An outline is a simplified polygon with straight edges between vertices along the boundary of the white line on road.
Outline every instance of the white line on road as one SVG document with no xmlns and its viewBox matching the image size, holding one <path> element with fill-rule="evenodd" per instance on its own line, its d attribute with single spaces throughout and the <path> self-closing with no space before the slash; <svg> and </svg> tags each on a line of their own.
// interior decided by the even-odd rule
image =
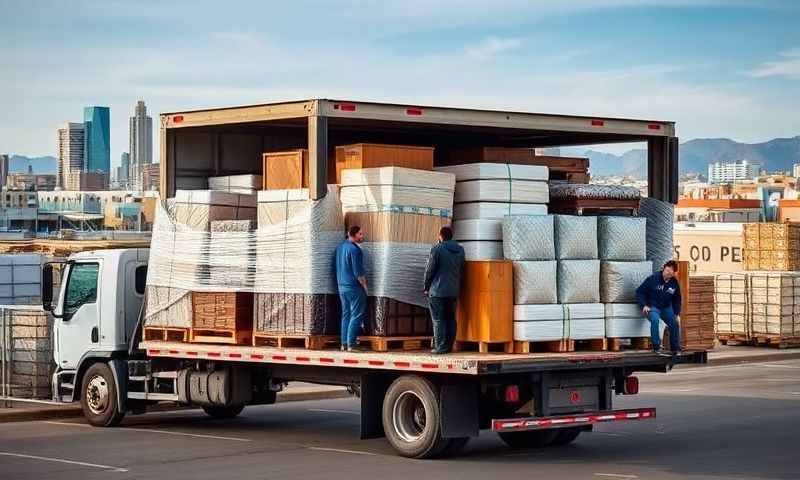
<svg viewBox="0 0 800 480">
<path fill-rule="evenodd" d="M 244 442 L 248 442 L 253 441 L 250 439 L 237 437 L 215 436 L 217 435 L 197 434 L 162 430 L 143 428 L 126 427 L 122 426 L 113 431 L 130 431 L 154 433 L 179 436 L 185 436 L 218 440 L 224 440 Z M 92 425 L 66 422 L 50 421 L 44 421 L 43 423 L 58 425 L 78 427 L 86 427 L 91 428 Z"/>
<path fill-rule="evenodd" d="M 765 367 L 772 368 L 796 369 L 800 369 L 800 366 L 794 365 L 789 365 L 770 363 L 766 363 L 762 365 Z"/>
<path fill-rule="evenodd" d="M 605 477 L 615 478 L 628 479 L 637 479 L 640 478 L 636 475 L 617 474 L 609 473 L 594 473 L 594 476 Z"/>
<path fill-rule="evenodd" d="M 121 473 L 128 472 L 128 470 L 124 468 L 98 464 L 69 460 L 58 458 L 47 457 L 7 452 L 0 452 L 0 455 L 14 457 L 46 461 L 52 462 L 69 464 L 95 468 L 106 470 L 113 472 Z"/>
<path fill-rule="evenodd" d="M 376 456 L 377 454 L 369 452 L 350 450 L 330 448 L 320 447 L 307 447 L 309 450 L 322 451 L 342 453 L 355 454 L 361 455 Z"/>
<path fill-rule="evenodd" d="M 309 412 L 330 413 L 336 413 L 354 415 L 359 416 L 361 412 L 350 411 L 346 410 L 324 409 L 308 409 Z"/>
</svg>

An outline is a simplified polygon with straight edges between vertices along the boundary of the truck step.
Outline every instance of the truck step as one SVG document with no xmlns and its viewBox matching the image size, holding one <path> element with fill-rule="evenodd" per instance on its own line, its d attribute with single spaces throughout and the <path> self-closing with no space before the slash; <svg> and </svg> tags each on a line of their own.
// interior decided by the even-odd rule
<svg viewBox="0 0 800 480">
<path fill-rule="evenodd" d="M 253 346 L 266 346 L 282 348 L 303 348 L 311 350 L 322 350 L 328 348 L 337 348 L 340 344 L 340 336 L 312 335 L 282 334 L 275 334 L 260 332 L 254 332 L 252 340 Z"/>
<path fill-rule="evenodd" d="M 361 345 L 367 347 L 376 352 L 401 351 L 409 351 L 430 349 L 432 345 L 432 337 L 428 336 L 392 337 L 367 336 L 361 336 L 357 338 Z"/>
<path fill-rule="evenodd" d="M 456 340 L 454 344 L 453 349 L 454 352 L 472 352 L 489 353 L 493 352 L 498 353 L 514 353 L 514 341 L 502 342 L 493 342 L 471 341 Z"/>
<path fill-rule="evenodd" d="M 187 342 L 189 337 L 189 333 L 187 328 L 169 327 L 144 327 L 143 334 L 143 339 L 146 341 L 166 341 Z"/>
<path fill-rule="evenodd" d="M 248 330 L 226 329 L 203 329 L 191 328 L 189 332 L 189 341 L 192 343 L 208 343 L 223 344 L 246 345 L 251 343 L 252 335 L 252 331 Z"/>
</svg>

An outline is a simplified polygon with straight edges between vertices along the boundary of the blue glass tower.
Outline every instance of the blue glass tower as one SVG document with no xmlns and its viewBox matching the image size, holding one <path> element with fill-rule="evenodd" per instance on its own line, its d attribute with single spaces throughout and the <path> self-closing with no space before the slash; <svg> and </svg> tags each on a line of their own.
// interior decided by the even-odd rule
<svg viewBox="0 0 800 480">
<path fill-rule="evenodd" d="M 84 107 L 85 146 L 84 149 L 84 171 L 91 172 L 102 172 L 108 174 L 110 173 L 110 110 L 108 107 L 96 106 Z"/>
</svg>

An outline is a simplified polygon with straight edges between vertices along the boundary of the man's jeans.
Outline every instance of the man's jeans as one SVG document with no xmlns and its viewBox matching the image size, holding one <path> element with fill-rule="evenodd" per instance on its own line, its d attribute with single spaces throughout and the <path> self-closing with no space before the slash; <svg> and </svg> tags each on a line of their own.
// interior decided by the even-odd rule
<svg viewBox="0 0 800 480">
<path fill-rule="evenodd" d="M 652 307 L 648 315 L 648 319 L 651 324 L 651 337 L 653 349 L 661 347 L 660 329 L 660 320 L 663 320 L 669 328 L 670 336 L 670 350 L 675 351 L 680 350 L 680 327 L 672 308 L 668 307 L 660 310 Z"/>
<path fill-rule="evenodd" d="M 433 326 L 434 335 L 433 350 L 440 352 L 449 352 L 452 350 L 456 335 L 456 298 L 446 297 L 429 297 L 429 303 Z"/>
<path fill-rule="evenodd" d="M 341 344 L 346 347 L 352 347 L 357 345 L 357 337 L 359 333 L 366 314 L 366 294 L 363 288 L 340 291 L 340 297 L 342 310 L 341 315 Z"/>
</svg>

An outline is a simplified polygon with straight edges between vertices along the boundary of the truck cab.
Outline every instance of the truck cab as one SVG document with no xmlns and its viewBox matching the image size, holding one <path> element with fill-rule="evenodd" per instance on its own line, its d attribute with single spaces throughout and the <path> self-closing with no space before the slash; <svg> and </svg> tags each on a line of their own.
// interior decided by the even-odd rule
<svg viewBox="0 0 800 480">
<path fill-rule="evenodd" d="M 125 357 L 130 340 L 134 333 L 144 298 L 149 250 L 145 248 L 97 250 L 74 254 L 62 265 L 59 297 L 53 301 L 53 264 L 46 264 L 43 276 L 43 306 L 54 316 L 54 360 L 57 366 L 53 379 L 53 392 L 56 400 L 70 402 L 80 400 L 82 394 L 81 387 L 85 373 L 92 364 Z"/>
</svg>

